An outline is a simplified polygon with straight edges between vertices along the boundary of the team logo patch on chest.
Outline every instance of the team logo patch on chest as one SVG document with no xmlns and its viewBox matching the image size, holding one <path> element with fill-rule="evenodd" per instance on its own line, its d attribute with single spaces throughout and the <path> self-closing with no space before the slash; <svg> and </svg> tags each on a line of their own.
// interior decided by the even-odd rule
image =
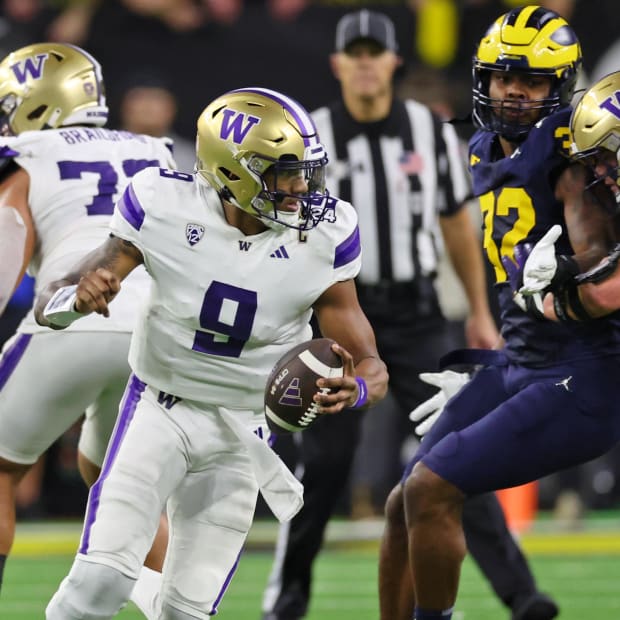
<svg viewBox="0 0 620 620">
<path fill-rule="evenodd" d="M 198 224 L 192 223 L 188 223 L 185 230 L 186 238 L 191 247 L 199 242 L 202 238 L 204 234 L 205 230 L 204 226 Z"/>
</svg>

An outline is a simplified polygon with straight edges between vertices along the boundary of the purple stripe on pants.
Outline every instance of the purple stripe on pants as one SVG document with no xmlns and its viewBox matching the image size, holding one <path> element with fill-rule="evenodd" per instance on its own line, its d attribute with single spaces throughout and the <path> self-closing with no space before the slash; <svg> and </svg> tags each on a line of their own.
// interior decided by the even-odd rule
<svg viewBox="0 0 620 620">
<path fill-rule="evenodd" d="M 223 597 L 237 569 L 239 564 L 240 558 L 242 552 L 240 552 L 227 576 L 225 581 L 213 604 L 211 611 L 210 610 L 209 615 L 215 615 L 217 612 L 217 608 Z"/>
<path fill-rule="evenodd" d="M 15 341 L 5 352 L 0 360 L 0 389 L 1 391 L 11 375 L 22 357 L 32 337 L 32 334 L 20 334 Z"/>
<path fill-rule="evenodd" d="M 128 382 L 121 405 L 118 418 L 109 442 L 101 473 L 98 479 L 90 489 L 83 534 L 79 550 L 80 554 L 87 554 L 91 529 L 96 519 L 97 510 L 99 506 L 102 488 L 115 460 L 125 435 L 133 418 L 136 408 L 146 387 L 145 383 L 132 374 Z"/>
</svg>

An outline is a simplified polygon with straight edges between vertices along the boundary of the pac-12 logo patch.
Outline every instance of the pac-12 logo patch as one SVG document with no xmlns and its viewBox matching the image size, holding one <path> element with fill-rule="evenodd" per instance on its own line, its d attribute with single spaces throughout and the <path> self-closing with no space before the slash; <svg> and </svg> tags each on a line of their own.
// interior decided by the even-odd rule
<svg viewBox="0 0 620 620">
<path fill-rule="evenodd" d="M 199 242 L 202 238 L 204 234 L 205 230 L 204 226 L 198 224 L 192 223 L 188 223 L 186 226 L 186 238 L 190 245 L 193 246 Z"/>
</svg>

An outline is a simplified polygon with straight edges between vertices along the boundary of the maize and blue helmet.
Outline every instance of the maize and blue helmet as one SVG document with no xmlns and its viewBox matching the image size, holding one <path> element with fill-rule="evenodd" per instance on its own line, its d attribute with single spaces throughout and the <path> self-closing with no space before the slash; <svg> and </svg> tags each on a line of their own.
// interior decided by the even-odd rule
<svg viewBox="0 0 620 620">
<path fill-rule="evenodd" d="M 537 121 L 571 102 L 582 61 L 580 45 L 575 33 L 565 20 L 553 11 L 537 6 L 531 5 L 514 9 L 497 19 L 482 38 L 473 61 L 473 120 L 480 128 L 497 133 L 510 140 L 522 140 Z M 517 72 L 530 75 L 547 76 L 551 78 L 550 94 L 543 99 L 515 102 L 529 110 L 539 110 L 538 120 L 524 122 L 502 113 L 504 100 L 492 99 L 489 94 L 489 84 L 492 71 L 507 72 Z M 515 101 L 511 103 L 513 111 Z"/>
</svg>

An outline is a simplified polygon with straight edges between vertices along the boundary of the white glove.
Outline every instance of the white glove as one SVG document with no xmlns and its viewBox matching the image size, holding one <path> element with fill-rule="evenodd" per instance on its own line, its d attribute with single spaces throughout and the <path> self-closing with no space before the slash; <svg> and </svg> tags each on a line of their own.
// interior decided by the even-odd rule
<svg viewBox="0 0 620 620">
<path fill-rule="evenodd" d="M 534 246 L 525 263 L 523 271 L 523 286 L 519 289 L 519 293 L 526 295 L 531 295 L 540 292 L 549 286 L 557 270 L 557 262 L 554 244 L 562 233 L 562 227 L 556 224 L 550 228 L 547 232 Z"/>
<path fill-rule="evenodd" d="M 415 432 L 422 437 L 429 431 L 441 413 L 448 400 L 458 392 L 470 379 L 469 373 L 460 373 L 449 370 L 446 370 L 438 373 L 420 373 L 419 378 L 426 383 L 438 387 L 440 391 L 432 397 L 415 408 L 409 415 L 409 419 L 414 422 L 421 422 L 415 428 Z"/>
</svg>

